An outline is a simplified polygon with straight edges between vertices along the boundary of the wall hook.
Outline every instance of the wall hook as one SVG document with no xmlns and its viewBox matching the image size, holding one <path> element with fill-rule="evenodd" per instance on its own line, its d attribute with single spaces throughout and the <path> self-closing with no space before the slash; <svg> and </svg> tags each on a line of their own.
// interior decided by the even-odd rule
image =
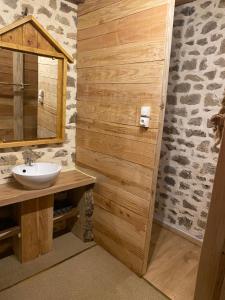
<svg viewBox="0 0 225 300">
<path fill-rule="evenodd" d="M 29 8 L 25 7 L 24 11 L 21 12 L 22 16 L 24 17 L 28 15 L 28 9 Z"/>
</svg>

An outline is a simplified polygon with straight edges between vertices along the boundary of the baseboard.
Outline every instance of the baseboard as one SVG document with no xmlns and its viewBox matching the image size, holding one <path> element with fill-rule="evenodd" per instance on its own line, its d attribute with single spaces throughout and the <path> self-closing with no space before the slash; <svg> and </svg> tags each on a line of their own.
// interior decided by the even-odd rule
<svg viewBox="0 0 225 300">
<path fill-rule="evenodd" d="M 184 232 L 161 221 L 155 218 L 154 218 L 153 222 L 170 231 L 182 237 L 196 245 L 201 247 L 202 245 L 202 241 L 197 239 L 198 238 L 195 238 Z"/>
</svg>

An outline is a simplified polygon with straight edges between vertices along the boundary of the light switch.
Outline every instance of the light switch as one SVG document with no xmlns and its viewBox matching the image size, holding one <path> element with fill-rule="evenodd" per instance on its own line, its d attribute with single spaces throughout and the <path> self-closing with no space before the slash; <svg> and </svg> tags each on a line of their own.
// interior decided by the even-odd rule
<svg viewBox="0 0 225 300">
<path fill-rule="evenodd" d="M 150 106 L 142 106 L 141 109 L 141 116 L 144 117 L 149 117 L 150 119 L 150 114 L 151 110 Z"/>
<path fill-rule="evenodd" d="M 149 106 L 142 106 L 141 109 L 140 124 L 141 127 L 147 128 L 149 127 L 150 117 L 151 111 L 151 107 Z"/>
</svg>

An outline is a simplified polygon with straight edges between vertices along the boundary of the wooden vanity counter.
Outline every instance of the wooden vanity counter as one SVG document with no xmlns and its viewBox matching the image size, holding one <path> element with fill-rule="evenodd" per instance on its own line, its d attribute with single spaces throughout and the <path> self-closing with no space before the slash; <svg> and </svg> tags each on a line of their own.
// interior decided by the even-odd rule
<svg viewBox="0 0 225 300">
<path fill-rule="evenodd" d="M 40 190 L 27 190 L 18 183 L 14 181 L 9 183 L 0 185 L 0 207 L 11 204 L 18 203 L 24 201 L 33 199 L 38 198 L 63 191 L 64 191 L 89 185 L 95 183 L 95 178 L 81 172 L 77 170 L 62 172 L 59 176 L 55 184 L 48 188 Z"/>
<path fill-rule="evenodd" d="M 54 185 L 48 188 L 39 190 L 26 190 L 18 183 L 14 181 L 6 184 L 0 185 L 0 207 L 9 206 L 12 208 L 12 217 L 17 225 L 0 232 L 0 240 L 11 237 L 13 240 L 13 251 L 21 263 L 25 263 L 51 251 L 53 247 L 53 229 L 61 222 L 69 221 L 73 220 L 72 225 L 70 229 L 76 236 L 84 241 L 88 241 L 92 239 L 92 226 L 93 198 L 92 189 L 96 179 L 77 170 L 61 173 Z M 61 192 L 66 192 L 68 195 L 71 209 L 67 211 L 62 210 L 59 215 L 54 215 L 54 207 L 57 200 L 56 197 Z"/>
</svg>

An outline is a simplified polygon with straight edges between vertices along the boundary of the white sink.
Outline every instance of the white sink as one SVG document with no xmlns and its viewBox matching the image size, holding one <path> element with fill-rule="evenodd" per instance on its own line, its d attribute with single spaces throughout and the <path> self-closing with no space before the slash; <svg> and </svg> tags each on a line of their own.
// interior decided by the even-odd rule
<svg viewBox="0 0 225 300">
<path fill-rule="evenodd" d="M 52 186 L 55 182 L 57 178 L 61 171 L 61 167 L 59 164 L 51 163 L 32 163 L 31 166 L 23 164 L 17 166 L 12 169 L 12 173 L 15 179 L 26 188 L 31 189 L 43 189 Z"/>
</svg>

